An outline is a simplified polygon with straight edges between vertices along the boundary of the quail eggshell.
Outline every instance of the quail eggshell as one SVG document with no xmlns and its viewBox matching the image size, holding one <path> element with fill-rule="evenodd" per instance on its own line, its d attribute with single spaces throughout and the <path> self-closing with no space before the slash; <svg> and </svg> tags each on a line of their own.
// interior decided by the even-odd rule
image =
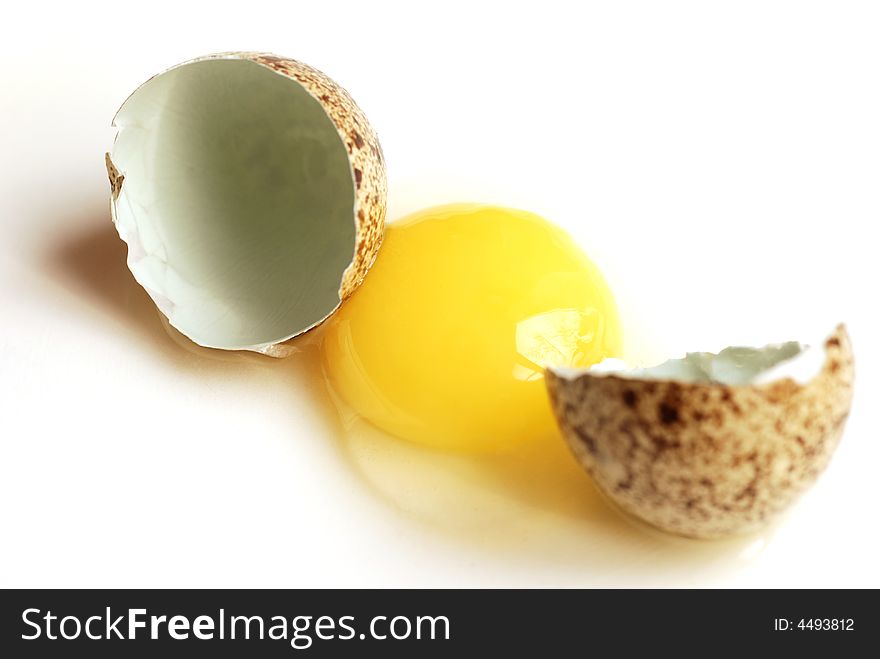
<svg viewBox="0 0 880 659">
<path fill-rule="evenodd" d="M 790 377 L 750 384 L 730 385 L 714 382 L 632 377 L 586 370 L 576 373 L 547 370 L 546 381 L 554 412 L 569 447 L 602 492 L 625 511 L 667 532 L 698 538 L 716 538 L 755 531 L 787 508 L 825 469 L 839 441 L 850 410 L 853 388 L 854 364 L 850 338 L 842 324 L 824 342 L 824 359 L 817 374 L 804 383 Z"/>
<path fill-rule="evenodd" d="M 175 68 L 210 60 L 247 60 L 278 73 L 304 88 L 321 106 L 335 127 L 348 152 L 354 192 L 353 220 L 355 224 L 355 245 L 351 261 L 342 274 L 339 289 L 339 303 L 344 302 L 361 283 L 376 257 L 382 242 L 386 209 L 387 182 L 384 157 L 377 137 L 363 112 L 347 91 L 322 72 L 302 62 L 265 52 L 227 52 L 210 55 L 186 62 Z M 238 348 L 257 351 L 274 357 L 283 357 L 295 351 L 288 341 L 318 324 L 332 313 L 332 309 L 321 321 L 291 332 L 290 339 Z M 111 188 L 111 209 L 115 212 L 117 201 L 126 179 L 108 153 L 104 157 Z M 129 252 L 130 267 L 132 255 L 143 251 L 136 247 Z M 158 295 L 147 289 L 159 305 Z M 135 236 L 122 236 L 129 242 Z"/>
</svg>

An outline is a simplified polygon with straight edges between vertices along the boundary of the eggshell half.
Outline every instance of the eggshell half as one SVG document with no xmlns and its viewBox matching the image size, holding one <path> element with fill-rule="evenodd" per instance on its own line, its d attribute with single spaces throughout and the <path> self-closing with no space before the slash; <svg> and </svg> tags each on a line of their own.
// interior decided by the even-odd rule
<svg viewBox="0 0 880 659">
<path fill-rule="evenodd" d="M 546 371 L 546 380 L 552 407 L 568 445 L 603 493 L 624 510 L 667 532 L 698 538 L 717 538 L 757 530 L 791 505 L 826 467 L 839 441 L 850 410 L 853 390 L 854 363 L 850 340 L 842 324 L 824 342 L 825 359 L 819 373 L 802 384 L 788 377 L 765 383 L 733 386 L 709 382 L 686 382 L 669 379 L 646 379 L 586 371 L 576 374 Z"/>
<path fill-rule="evenodd" d="M 171 314 L 176 301 L 153 289 L 135 274 L 174 326 L 200 345 L 217 348 L 252 350 L 281 358 L 294 350 L 287 341 L 323 322 L 359 286 L 376 257 L 383 237 L 387 189 L 384 157 L 376 135 L 362 111 L 345 90 L 323 73 L 299 61 L 263 52 L 229 52 L 205 56 L 179 65 L 170 70 L 212 60 L 246 60 L 271 70 L 300 86 L 318 102 L 336 129 L 348 155 L 354 192 L 353 222 L 355 226 L 354 248 L 350 263 L 340 275 L 337 305 L 306 326 L 291 326 L 284 337 L 266 342 L 227 345 L 223 342 L 204 342 L 173 321 Z M 111 188 L 111 210 L 121 236 L 129 245 L 129 267 L 135 272 L 133 265 L 145 252 L 136 231 L 122 230 L 117 219 L 117 205 L 122 202 L 120 194 L 126 183 L 126 173 L 114 162 L 112 153 L 107 153 L 105 161 Z"/>
</svg>

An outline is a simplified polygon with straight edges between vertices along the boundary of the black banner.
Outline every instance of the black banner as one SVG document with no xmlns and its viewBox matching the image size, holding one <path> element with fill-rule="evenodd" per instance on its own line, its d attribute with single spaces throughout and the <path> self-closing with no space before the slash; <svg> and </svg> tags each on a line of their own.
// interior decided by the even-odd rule
<svg viewBox="0 0 880 659">
<path fill-rule="evenodd" d="M 876 591 L 632 590 L 510 590 L 506 591 L 346 590 L 212 590 L 190 591 L 138 590 L 0 591 L 0 657 L 170 657 L 221 656 L 240 657 L 351 656 L 365 652 L 391 656 L 448 656 L 465 650 L 525 653 L 615 651 L 626 656 L 647 644 L 674 656 L 705 656 L 738 648 L 760 657 L 771 651 L 826 650 L 839 657 L 875 645 L 879 610 Z"/>
</svg>

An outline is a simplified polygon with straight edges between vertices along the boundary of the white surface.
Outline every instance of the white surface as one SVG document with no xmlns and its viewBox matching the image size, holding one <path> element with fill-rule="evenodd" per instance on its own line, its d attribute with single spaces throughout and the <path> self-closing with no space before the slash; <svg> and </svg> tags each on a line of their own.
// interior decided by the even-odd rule
<svg viewBox="0 0 880 659">
<path fill-rule="evenodd" d="M 208 12 L 202 3 L 16 3 L 6 8 L 0 27 L 0 568 L 0 586 L 709 586 L 880 586 L 877 475 L 880 465 L 877 406 L 880 385 L 877 234 L 880 205 L 880 7 L 871 2 L 605 3 L 487 3 L 446 1 L 430 8 L 400 3 L 214 3 Z M 378 130 L 389 163 L 390 218 L 436 203 L 472 199 L 532 209 L 567 227 L 602 266 L 622 306 L 632 358 L 653 359 L 680 352 L 817 336 L 842 319 L 849 323 L 857 354 L 857 401 L 842 444 L 828 472 L 773 534 L 732 544 L 688 543 L 633 529 L 608 510 L 569 461 L 552 468 L 520 459 L 493 469 L 364 438 L 340 442 L 314 393 L 318 385 L 302 361 L 239 360 L 190 351 L 167 335 L 154 309 L 124 268 L 124 250 L 109 225 L 103 155 L 113 136 L 109 124 L 118 105 L 145 78 L 194 55 L 233 49 L 269 50 L 304 60 L 332 75 L 351 91 Z"/>
</svg>

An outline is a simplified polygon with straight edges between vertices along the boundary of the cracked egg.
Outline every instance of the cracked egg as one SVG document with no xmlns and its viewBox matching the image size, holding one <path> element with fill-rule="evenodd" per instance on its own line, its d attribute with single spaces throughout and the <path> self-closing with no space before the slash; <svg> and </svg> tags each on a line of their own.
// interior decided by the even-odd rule
<svg viewBox="0 0 880 659">
<path fill-rule="evenodd" d="M 280 357 L 288 352 L 283 343 L 324 321 L 358 287 L 376 256 L 383 234 L 386 198 L 385 167 L 379 143 L 366 118 L 347 92 L 324 74 L 300 62 L 263 53 L 225 53 L 185 62 L 146 81 L 124 102 L 113 122 L 119 133 L 105 160 L 111 184 L 112 216 L 120 236 L 128 245 L 128 267 L 173 326 L 200 346 L 232 350 L 253 350 Z"/>
<path fill-rule="evenodd" d="M 365 283 L 328 322 L 323 332 L 322 361 L 329 388 L 339 400 L 377 427 L 398 437 L 437 448 L 479 452 L 505 450 L 533 442 L 556 441 L 558 434 L 542 379 L 546 364 L 587 366 L 620 354 L 622 338 L 616 304 L 600 271 L 569 235 L 540 216 L 520 210 L 480 204 L 454 204 L 424 210 L 388 224 L 384 245 Z"/>
<path fill-rule="evenodd" d="M 628 369 L 617 360 L 607 360 L 589 369 L 549 368 L 545 378 L 556 418 L 571 449 L 602 492 L 625 511 L 665 531 L 698 538 L 717 538 L 756 530 L 787 509 L 826 467 L 840 439 L 850 409 L 853 389 L 853 356 L 846 328 L 841 324 L 822 344 L 810 347 L 794 342 L 755 348 L 728 348 L 717 354 L 697 353 L 650 368 Z"/>
</svg>

